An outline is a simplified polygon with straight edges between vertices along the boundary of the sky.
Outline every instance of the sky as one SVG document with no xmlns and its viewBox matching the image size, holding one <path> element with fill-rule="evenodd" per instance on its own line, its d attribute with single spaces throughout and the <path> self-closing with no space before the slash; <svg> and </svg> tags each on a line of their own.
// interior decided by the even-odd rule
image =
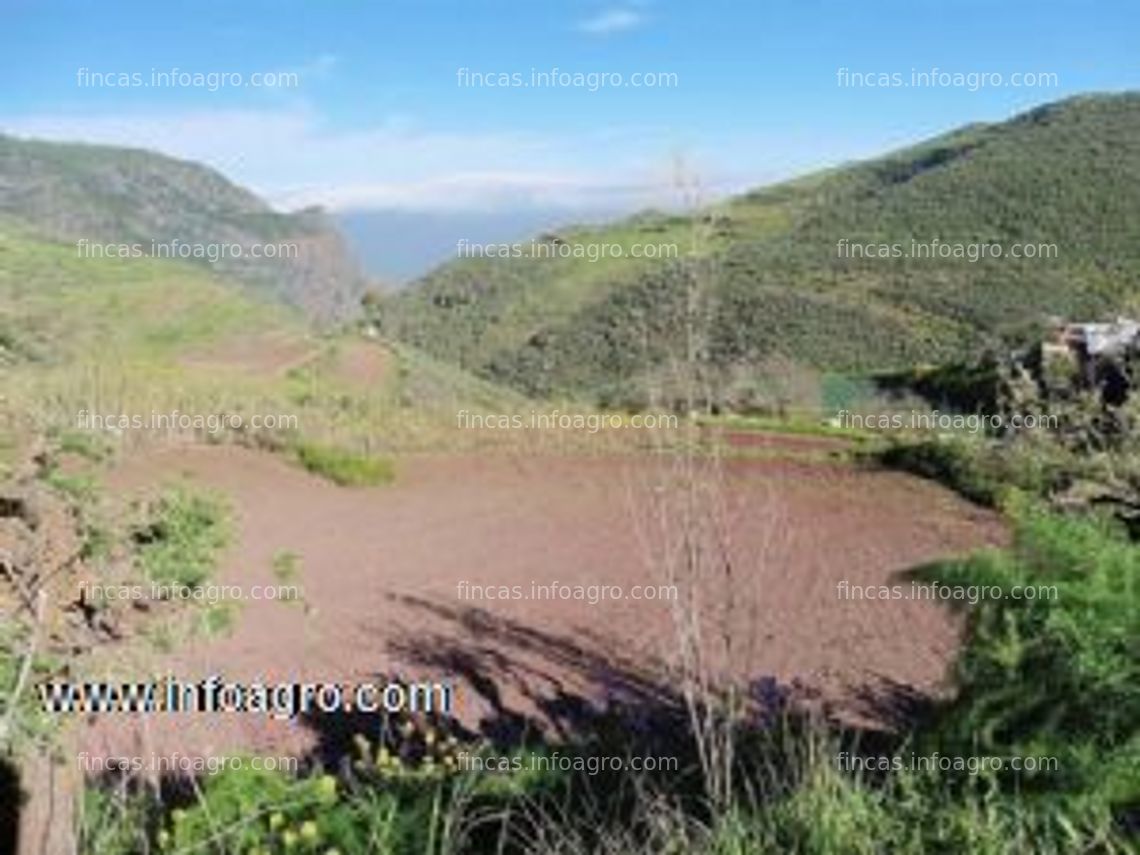
<svg viewBox="0 0 1140 855">
<path fill-rule="evenodd" d="M 144 147 L 212 165 L 284 210 L 317 203 L 334 210 L 503 211 L 526 207 L 632 210 L 675 200 L 679 173 L 710 198 L 877 153 L 974 121 L 997 121 L 1042 103 L 1080 93 L 1140 88 L 1140 3 L 1135 0 L 892 0 L 877 2 L 729 0 L 487 0 L 157 0 L 97 3 L 86 0 L 0 0 L 0 133 Z M 867 85 L 897 76 L 906 84 L 917 71 L 928 74 L 913 85 Z M 251 85 L 255 75 L 277 75 L 277 85 Z M 494 85 L 515 76 L 526 85 Z"/>
</svg>

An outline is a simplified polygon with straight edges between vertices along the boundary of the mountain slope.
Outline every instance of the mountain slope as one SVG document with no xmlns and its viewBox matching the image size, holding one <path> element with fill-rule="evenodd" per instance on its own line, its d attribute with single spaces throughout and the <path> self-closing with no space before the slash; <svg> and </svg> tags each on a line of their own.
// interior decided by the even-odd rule
<svg viewBox="0 0 1140 855">
<path fill-rule="evenodd" d="M 45 432 L 68 434 L 85 428 L 80 413 L 140 416 L 177 412 L 190 416 L 241 415 L 248 426 L 253 415 L 285 417 L 293 421 L 258 437 L 271 448 L 298 441 L 355 452 L 400 451 L 456 443 L 455 413 L 461 409 L 513 412 L 524 404 L 521 397 L 405 348 L 371 340 L 350 332 L 317 334 L 291 309 L 249 294 L 194 265 L 154 259 L 78 259 L 73 246 L 0 231 L 0 481 L 24 446 Z M 104 438 L 127 444 L 155 439 L 153 431 L 96 432 Z"/>
<path fill-rule="evenodd" d="M 168 256 L 211 267 L 216 273 L 303 309 L 312 317 L 325 321 L 343 316 L 354 310 L 365 283 L 330 220 L 315 210 L 283 215 L 209 168 L 146 151 L 102 146 L 40 142 L 0 136 L 0 224 L 15 222 L 46 239 L 76 243 L 76 254 L 104 252 L 103 244 L 139 246 L 141 254 Z"/>
<path fill-rule="evenodd" d="M 556 237 L 569 245 L 607 243 L 677 243 L 681 258 L 667 262 L 615 257 L 597 262 L 557 258 L 461 259 L 445 266 L 379 305 L 380 323 L 388 333 L 480 374 L 534 394 L 586 396 L 612 402 L 636 399 L 692 347 L 705 354 L 717 388 L 777 357 L 824 371 L 869 372 L 969 356 L 988 344 L 1020 340 L 1053 315 L 1099 317 L 1127 308 L 1140 292 L 1140 93 L 1075 98 L 1036 109 L 1001 124 L 969 126 L 909 149 L 754 192 L 689 216 L 642 215 L 600 230 L 565 230 Z M 913 241 L 926 243 L 961 244 L 962 257 L 910 257 Z M 851 249 L 852 244 L 898 245 L 902 257 L 868 257 Z M 1011 258 L 1013 244 L 1032 244 L 1040 258 Z"/>
</svg>

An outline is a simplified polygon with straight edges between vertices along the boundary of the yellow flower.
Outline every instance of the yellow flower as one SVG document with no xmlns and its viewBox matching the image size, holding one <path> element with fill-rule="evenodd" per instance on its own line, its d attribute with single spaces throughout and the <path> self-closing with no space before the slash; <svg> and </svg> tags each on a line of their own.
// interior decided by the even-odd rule
<svg viewBox="0 0 1140 855">
<path fill-rule="evenodd" d="M 284 832 L 282 836 L 282 841 L 286 849 L 291 849 L 295 847 L 298 841 L 298 837 L 295 831 L 289 829 Z"/>
<path fill-rule="evenodd" d="M 277 830 L 285 823 L 285 819 L 282 813 L 276 812 L 270 816 L 269 825 L 271 830 Z"/>
<path fill-rule="evenodd" d="M 304 822 L 301 826 L 300 831 L 301 838 L 310 843 L 316 841 L 319 835 L 317 824 L 313 821 L 309 820 Z"/>
</svg>

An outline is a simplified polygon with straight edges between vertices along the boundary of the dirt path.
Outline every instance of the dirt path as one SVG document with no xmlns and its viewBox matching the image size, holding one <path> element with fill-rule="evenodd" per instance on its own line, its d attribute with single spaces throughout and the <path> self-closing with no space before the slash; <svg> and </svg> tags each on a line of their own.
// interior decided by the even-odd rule
<svg viewBox="0 0 1140 855">
<path fill-rule="evenodd" d="M 668 604 L 643 601 L 461 601 L 457 583 L 530 586 L 531 582 L 633 586 L 661 582 L 647 568 L 646 543 L 653 539 L 644 501 L 652 479 L 649 465 L 630 460 L 585 458 L 427 457 L 402 461 L 394 486 L 365 490 L 340 489 L 266 454 L 223 446 L 151 452 L 125 462 L 110 478 L 111 489 L 126 494 L 181 477 L 226 493 L 235 509 L 237 535 L 223 562 L 218 582 L 245 586 L 279 584 L 271 569 L 276 554 L 296 552 L 305 606 L 247 600 L 231 635 L 201 640 L 159 659 L 154 670 L 194 682 L 219 672 L 229 681 L 350 681 L 395 668 L 410 678 L 460 677 L 459 717 L 470 725 L 503 710 L 552 711 L 560 701 L 630 691 L 656 658 L 672 649 Z M 960 623 L 945 607 L 924 601 L 852 602 L 837 597 L 838 582 L 875 586 L 901 582 L 894 574 L 924 562 L 1003 540 L 998 520 L 933 485 L 894 473 L 859 472 L 842 466 L 737 459 L 726 471 L 726 531 L 741 600 L 731 631 L 740 641 L 734 671 L 803 682 L 856 715 L 877 717 L 874 688 L 890 685 L 927 693 L 939 689 L 958 642 Z M 234 713 L 217 716 L 105 716 L 88 728 L 84 748 L 94 754 L 272 752 L 303 750 L 313 737 L 304 726 Z M 119 668 L 117 679 L 142 680 L 148 675 Z"/>
</svg>

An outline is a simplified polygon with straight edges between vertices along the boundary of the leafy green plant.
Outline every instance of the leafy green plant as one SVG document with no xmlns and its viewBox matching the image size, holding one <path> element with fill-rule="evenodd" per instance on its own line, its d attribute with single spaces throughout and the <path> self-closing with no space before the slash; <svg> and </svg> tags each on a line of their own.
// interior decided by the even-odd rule
<svg viewBox="0 0 1140 855">
<path fill-rule="evenodd" d="M 228 540 L 227 512 L 223 503 L 215 497 L 193 493 L 182 487 L 167 491 L 146 505 L 142 521 L 133 528 L 131 538 L 135 546 L 138 565 L 147 579 L 158 584 L 174 584 L 193 587 L 204 583 L 213 571 L 219 552 Z"/>
</svg>

